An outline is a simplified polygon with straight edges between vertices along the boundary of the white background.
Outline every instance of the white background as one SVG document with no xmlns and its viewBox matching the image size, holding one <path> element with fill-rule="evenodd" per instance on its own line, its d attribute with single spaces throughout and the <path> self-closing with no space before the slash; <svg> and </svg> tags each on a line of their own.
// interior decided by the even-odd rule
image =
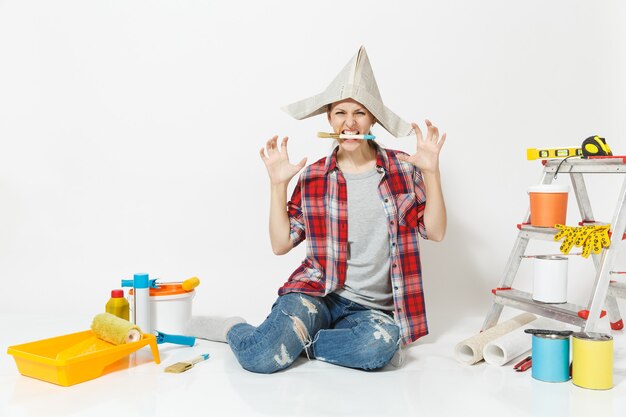
<svg viewBox="0 0 626 417">
<path fill-rule="evenodd" d="M 304 244 L 281 258 L 272 254 L 267 233 L 270 184 L 257 151 L 274 134 L 290 136 L 290 155 L 295 162 L 307 155 L 310 163 L 327 154 L 330 143 L 314 136 L 328 127 L 324 116 L 296 122 L 280 110 L 280 106 L 321 92 L 362 44 L 366 46 L 385 104 L 406 120 L 421 123 L 428 117 L 449 134 L 440 162 L 449 218 L 449 232 L 443 243 L 423 242 L 422 259 L 431 333 L 442 334 L 450 323 L 465 316 L 486 314 L 491 300 L 489 290 L 497 285 L 528 203 L 526 188 L 540 180 L 541 164 L 525 160 L 525 148 L 576 145 L 592 134 L 603 135 L 617 154 L 626 154 L 626 28 L 626 4 L 618 1 L 373 1 L 73 1 L 0 1 L 0 276 L 3 293 L 0 313 L 75 314 L 85 316 L 85 329 L 104 306 L 111 290 L 137 271 L 172 282 L 196 275 L 202 280 L 193 305 L 196 313 L 241 315 L 255 323 L 266 316 L 280 286 L 304 257 Z M 588 181 L 596 218 L 610 222 L 620 183 L 614 178 Z M 570 301 L 584 303 L 593 280 L 591 261 L 570 261 Z M 378 127 L 374 132 L 387 147 L 412 151 L 415 138 L 395 139 Z M 529 290 L 532 276 L 531 264 L 524 260 L 516 286 Z M 558 243 L 530 247 L 532 253 L 558 253 Z M 571 196 L 568 224 L 580 220 Z M 557 182 L 570 184 L 565 176 Z"/>
</svg>

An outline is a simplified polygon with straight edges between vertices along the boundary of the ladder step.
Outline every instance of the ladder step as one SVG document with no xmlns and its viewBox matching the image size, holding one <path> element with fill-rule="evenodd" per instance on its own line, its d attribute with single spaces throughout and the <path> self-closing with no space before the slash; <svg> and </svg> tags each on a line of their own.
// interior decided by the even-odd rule
<svg viewBox="0 0 626 417">
<path fill-rule="evenodd" d="M 626 298 L 626 283 L 612 282 L 609 285 L 608 293 L 606 294 L 619 298 Z"/>
<path fill-rule="evenodd" d="M 525 238 L 532 239 L 537 239 L 541 240 L 554 241 L 554 236 L 561 231 L 555 228 L 539 227 L 532 226 L 529 224 L 518 224 L 518 229 L 520 229 L 520 235 Z"/>
<path fill-rule="evenodd" d="M 559 166 L 563 160 L 548 160 L 545 164 L 545 172 L 558 172 L 563 174 L 568 173 L 626 173 L 626 158 L 621 158 L 601 159 L 569 159 Z"/>
<path fill-rule="evenodd" d="M 578 313 L 585 308 L 571 303 L 550 304 L 534 301 L 531 294 L 529 293 L 513 289 L 509 290 L 495 290 L 495 295 L 494 302 L 506 306 L 508 306 L 523 310 L 549 318 L 579 326 L 584 326 L 586 320 L 580 317 Z"/>
<path fill-rule="evenodd" d="M 561 231 L 555 228 L 539 227 L 532 226 L 524 223 L 525 224 L 518 224 L 517 227 L 520 231 L 520 235 L 524 238 L 541 240 L 554 241 L 554 236 Z M 578 224 L 582 226 L 595 225 L 606 225 L 607 223 L 587 221 L 583 221 Z M 625 232 L 621 240 L 626 240 L 626 234 Z M 613 233 L 609 232 L 609 236 Z"/>
</svg>

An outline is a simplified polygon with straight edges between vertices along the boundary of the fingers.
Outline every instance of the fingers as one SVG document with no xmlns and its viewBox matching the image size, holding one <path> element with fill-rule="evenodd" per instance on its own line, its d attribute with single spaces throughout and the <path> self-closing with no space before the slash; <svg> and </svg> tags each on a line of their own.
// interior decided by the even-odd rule
<svg viewBox="0 0 626 417">
<path fill-rule="evenodd" d="M 423 139 L 423 135 L 421 130 L 417 124 L 415 123 L 411 123 L 411 125 L 415 132 L 418 141 Z"/>
<path fill-rule="evenodd" d="M 298 170 L 302 169 L 306 165 L 307 157 L 304 157 L 297 165 Z"/>
<path fill-rule="evenodd" d="M 288 157 L 287 148 L 288 137 L 286 136 L 282 139 L 281 144 L 280 152 L 285 154 Z"/>
<path fill-rule="evenodd" d="M 446 133 L 442 133 L 444 134 L 442 135 L 440 141 L 438 143 L 439 148 L 441 148 L 445 142 L 447 134 Z"/>
<path fill-rule="evenodd" d="M 269 139 L 266 143 L 266 147 L 268 155 L 269 157 L 277 151 L 277 142 L 278 136 L 276 135 Z"/>
<path fill-rule="evenodd" d="M 433 125 L 431 121 L 427 119 L 426 118 L 425 122 L 427 126 L 428 130 L 426 141 L 427 140 L 437 143 L 439 139 L 439 131 L 437 127 Z"/>
</svg>

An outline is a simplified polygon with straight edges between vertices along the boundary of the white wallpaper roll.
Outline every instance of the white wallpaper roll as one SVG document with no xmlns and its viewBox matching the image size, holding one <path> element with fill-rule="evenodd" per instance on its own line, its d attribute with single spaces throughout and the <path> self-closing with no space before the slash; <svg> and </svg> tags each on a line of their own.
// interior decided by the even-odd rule
<svg viewBox="0 0 626 417">
<path fill-rule="evenodd" d="M 483 349 L 488 343 L 514 330 L 523 326 L 536 319 L 535 315 L 528 313 L 523 313 L 509 320 L 496 325 L 487 330 L 458 343 L 455 348 L 455 356 L 458 361 L 469 365 L 474 364 L 483 359 Z"/>
<path fill-rule="evenodd" d="M 484 346 L 483 351 L 484 360 L 491 365 L 501 366 L 521 355 L 531 350 L 532 342 L 532 335 L 523 332 L 527 329 L 541 329 L 560 330 L 564 328 L 563 324 L 546 318 L 539 318 L 523 326 L 493 340 Z"/>
</svg>

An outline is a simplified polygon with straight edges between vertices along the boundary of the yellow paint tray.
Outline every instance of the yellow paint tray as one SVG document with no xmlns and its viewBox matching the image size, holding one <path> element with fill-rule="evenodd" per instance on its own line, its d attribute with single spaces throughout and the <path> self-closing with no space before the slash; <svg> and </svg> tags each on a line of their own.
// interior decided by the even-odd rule
<svg viewBox="0 0 626 417">
<path fill-rule="evenodd" d="M 156 364 L 161 363 L 155 335 L 149 334 L 142 334 L 142 339 L 128 344 L 115 345 L 99 339 L 91 330 L 65 335 L 9 347 L 7 353 L 13 356 L 19 371 L 23 375 L 63 386 L 69 386 L 90 380 L 127 366 L 126 356 L 149 344 Z"/>
</svg>

